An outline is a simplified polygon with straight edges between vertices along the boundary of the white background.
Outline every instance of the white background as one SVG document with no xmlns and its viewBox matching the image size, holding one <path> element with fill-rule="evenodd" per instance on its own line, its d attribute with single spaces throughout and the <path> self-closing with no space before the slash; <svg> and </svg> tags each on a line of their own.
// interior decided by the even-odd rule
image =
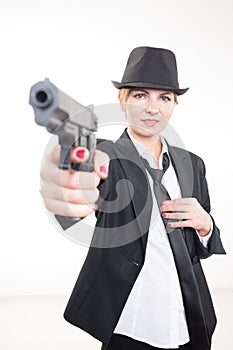
<svg viewBox="0 0 233 350">
<path fill-rule="evenodd" d="M 165 47 L 174 51 L 178 62 L 180 87 L 190 87 L 190 91 L 180 98 L 172 123 L 182 137 L 186 148 L 200 155 L 205 160 L 212 205 L 212 213 L 221 229 L 223 243 L 228 254 L 224 256 L 214 256 L 203 263 L 210 288 L 233 288 L 233 253 L 232 196 L 232 134 L 233 28 L 232 24 L 233 2 L 229 0 L 180 0 L 176 1 L 138 0 L 99 1 L 51 0 L 0 1 L 0 34 L 1 56 L 0 62 L 1 154 L 1 231 L 0 258 L 0 295 L 5 296 L 44 294 L 70 294 L 87 250 L 64 237 L 53 225 L 45 212 L 39 192 L 39 172 L 42 155 L 51 135 L 35 124 L 33 112 L 28 104 L 29 90 L 32 84 L 47 77 L 65 92 L 84 104 L 93 103 L 97 105 L 117 102 L 117 91 L 111 84 L 111 80 L 120 80 L 130 51 L 137 46 Z"/>
</svg>

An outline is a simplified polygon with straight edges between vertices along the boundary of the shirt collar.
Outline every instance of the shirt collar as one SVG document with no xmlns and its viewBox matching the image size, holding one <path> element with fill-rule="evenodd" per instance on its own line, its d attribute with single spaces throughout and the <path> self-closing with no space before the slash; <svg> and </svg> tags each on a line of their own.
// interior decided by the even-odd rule
<svg viewBox="0 0 233 350">
<path fill-rule="evenodd" d="M 128 128 L 127 127 L 127 132 L 136 149 L 141 157 L 145 158 L 149 162 L 150 166 L 155 167 L 155 164 L 154 159 L 150 151 L 143 145 L 132 136 Z M 160 136 L 160 140 L 162 144 L 162 151 L 159 158 L 159 168 L 162 169 L 162 164 L 163 154 L 166 153 L 169 155 L 168 151 L 168 147 L 166 142 L 163 136 L 161 134 Z"/>
</svg>

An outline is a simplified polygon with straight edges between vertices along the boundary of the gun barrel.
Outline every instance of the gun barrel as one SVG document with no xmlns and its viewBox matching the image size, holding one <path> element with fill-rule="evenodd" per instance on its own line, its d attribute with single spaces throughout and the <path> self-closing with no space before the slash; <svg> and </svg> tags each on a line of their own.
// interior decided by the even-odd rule
<svg viewBox="0 0 233 350">
<path fill-rule="evenodd" d="M 29 104 L 33 107 L 35 115 L 35 119 L 36 123 L 42 126 L 46 127 L 49 132 L 54 132 L 57 127 L 61 126 L 64 121 L 69 117 L 70 122 L 87 128 L 93 131 L 97 131 L 97 119 L 93 112 L 91 108 L 85 107 L 66 94 L 60 90 L 53 84 L 47 79 L 43 80 L 45 81 L 41 81 L 32 86 L 30 92 Z"/>
<path fill-rule="evenodd" d="M 47 88 L 42 89 L 38 88 L 40 89 L 36 89 L 33 91 L 34 97 L 32 97 L 34 101 L 34 106 L 38 107 L 39 108 L 46 108 L 50 106 L 52 104 L 53 100 L 53 96 L 51 90 Z"/>
<path fill-rule="evenodd" d="M 43 126 L 47 128 L 51 128 L 51 121 L 59 105 L 59 95 L 57 87 L 48 80 L 50 79 L 46 79 L 43 81 L 41 81 L 32 86 L 30 90 L 29 104 L 31 105 L 34 111 L 35 116 L 35 120 L 38 125 Z M 64 113 L 60 114 L 57 121 L 62 122 L 68 115 Z M 55 130 L 50 130 L 53 131 Z"/>
<path fill-rule="evenodd" d="M 46 127 L 47 131 L 58 135 L 61 151 L 59 164 L 59 168 L 77 170 L 80 168 L 80 164 L 72 164 L 70 161 L 70 151 L 72 146 L 82 146 L 87 147 L 90 153 L 89 159 L 84 163 L 82 163 L 82 171 L 94 171 L 94 162 L 93 160 L 96 143 L 96 137 L 93 132 L 97 131 L 98 121 L 97 116 L 93 113 L 93 108 L 84 106 L 60 90 L 46 78 L 45 80 L 37 83 L 31 87 L 30 94 L 29 103 L 32 107 L 35 115 L 35 120 L 38 125 Z"/>
</svg>

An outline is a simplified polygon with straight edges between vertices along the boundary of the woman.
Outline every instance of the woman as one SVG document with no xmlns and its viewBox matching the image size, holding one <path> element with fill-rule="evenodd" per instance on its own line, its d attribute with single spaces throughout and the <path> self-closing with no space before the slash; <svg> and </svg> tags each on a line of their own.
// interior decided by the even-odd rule
<svg viewBox="0 0 233 350">
<path fill-rule="evenodd" d="M 138 47 L 131 51 L 121 83 L 112 82 L 119 90 L 119 100 L 128 122 L 128 127 L 116 142 L 99 140 L 95 158 L 95 172 L 86 174 L 80 172 L 72 173 L 58 170 L 59 149 L 56 148 L 42 170 L 43 187 L 42 192 L 47 209 L 60 216 L 85 217 L 95 211 L 97 220 L 91 246 L 65 312 L 66 320 L 84 330 L 102 342 L 104 350 L 131 350 L 182 349 L 209 350 L 211 345 L 211 337 L 216 324 L 216 319 L 210 295 L 200 263 L 200 258 L 205 258 L 214 253 L 224 254 L 217 226 L 209 213 L 210 205 L 204 163 L 199 157 L 182 149 L 170 146 L 160 134 L 171 117 L 177 101 L 177 95 L 183 95 L 188 89 L 179 89 L 175 55 L 170 50 L 147 47 Z M 88 159 L 88 150 L 81 147 L 72 149 L 71 160 L 75 162 L 82 162 Z M 160 174 L 160 180 L 154 178 L 153 173 Z M 64 219 L 66 225 L 69 226 L 69 219 Z"/>
</svg>

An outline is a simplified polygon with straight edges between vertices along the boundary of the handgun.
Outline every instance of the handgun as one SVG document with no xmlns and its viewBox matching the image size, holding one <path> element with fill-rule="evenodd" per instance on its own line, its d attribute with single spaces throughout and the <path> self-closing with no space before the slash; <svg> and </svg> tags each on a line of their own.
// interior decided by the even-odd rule
<svg viewBox="0 0 233 350">
<path fill-rule="evenodd" d="M 47 78 L 43 81 L 38 82 L 31 87 L 30 92 L 29 103 L 33 108 L 35 116 L 35 121 L 37 124 L 46 128 L 48 132 L 58 135 L 58 138 L 61 149 L 59 163 L 59 168 L 74 171 L 78 171 L 78 170 L 90 172 L 94 171 L 94 154 L 96 146 L 96 137 L 95 132 L 97 131 L 98 123 L 98 119 L 93 110 L 93 106 L 84 106 L 60 90 Z M 75 163 L 70 161 L 70 151 L 73 146 L 82 146 L 87 148 L 90 154 L 89 158 L 84 163 Z"/>
</svg>

